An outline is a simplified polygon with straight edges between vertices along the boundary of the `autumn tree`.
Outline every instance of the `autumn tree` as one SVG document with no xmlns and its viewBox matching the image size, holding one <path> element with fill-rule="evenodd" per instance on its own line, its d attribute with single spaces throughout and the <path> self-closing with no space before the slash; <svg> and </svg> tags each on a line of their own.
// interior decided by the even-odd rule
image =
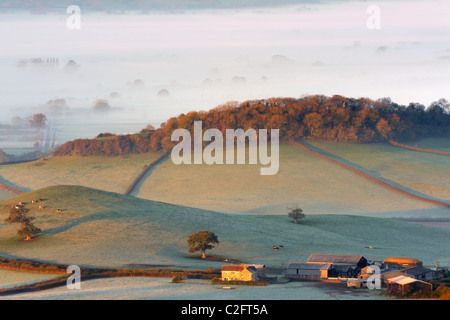
<svg viewBox="0 0 450 320">
<path fill-rule="evenodd" d="M 31 240 L 31 236 L 32 237 L 38 234 L 42 230 L 36 227 L 32 221 L 36 218 L 28 215 L 30 210 L 26 208 L 22 207 L 12 207 L 9 211 L 9 215 L 4 221 L 9 224 L 16 223 L 20 224 L 20 228 L 16 231 L 18 236 L 26 236 L 26 240 Z"/>
<path fill-rule="evenodd" d="M 336 95 L 332 97 L 317 95 L 303 97 L 298 99 L 288 98 L 275 98 L 252 100 L 241 102 L 230 102 L 207 111 L 195 111 L 170 118 L 157 129 L 150 126 L 138 133 L 112 137 L 108 139 L 79 139 L 65 143 L 54 151 L 55 156 L 73 155 L 88 156 L 119 155 L 171 149 L 175 144 L 171 139 L 172 132 L 180 127 L 186 129 L 192 134 L 194 121 L 202 121 L 204 130 L 215 128 L 225 134 L 227 129 L 280 129 L 280 139 L 285 140 L 306 138 L 333 141 L 360 142 L 364 143 L 392 140 L 399 141 L 428 136 L 448 134 L 450 130 L 450 104 L 444 99 L 434 102 L 428 107 L 415 103 L 405 106 L 398 105 L 387 98 L 380 99 L 376 101 L 366 98 L 354 99 Z M 108 109 L 107 101 L 97 101 L 99 109 Z"/>
<path fill-rule="evenodd" d="M 381 118 L 378 122 L 376 126 L 377 129 L 383 139 L 388 140 L 390 137 L 392 129 L 389 124 L 388 121 L 383 118 Z"/>
<path fill-rule="evenodd" d="M 213 232 L 203 230 L 198 232 L 197 232 L 190 235 L 187 240 L 189 248 L 189 253 L 193 253 L 201 251 L 202 253 L 202 258 L 206 258 L 206 256 L 205 251 L 213 248 L 215 247 L 211 244 L 219 244 L 219 241 L 217 237 Z"/>
<path fill-rule="evenodd" d="M 29 120 L 29 123 L 32 128 L 42 129 L 42 128 L 46 127 L 46 124 L 47 118 L 44 114 L 40 113 L 33 115 L 31 120 Z"/>
<path fill-rule="evenodd" d="M 313 112 L 315 113 L 310 113 L 306 115 L 304 119 L 304 123 L 307 127 L 311 136 L 313 137 L 317 137 L 320 135 L 322 126 L 323 126 L 323 121 L 322 117 L 319 113 Z"/>
<path fill-rule="evenodd" d="M 289 213 L 288 211 L 288 216 L 293 219 L 295 224 L 297 224 L 299 219 L 301 219 L 305 218 L 305 214 L 304 214 L 302 209 L 297 205 L 290 207 L 288 207 Z"/>
</svg>

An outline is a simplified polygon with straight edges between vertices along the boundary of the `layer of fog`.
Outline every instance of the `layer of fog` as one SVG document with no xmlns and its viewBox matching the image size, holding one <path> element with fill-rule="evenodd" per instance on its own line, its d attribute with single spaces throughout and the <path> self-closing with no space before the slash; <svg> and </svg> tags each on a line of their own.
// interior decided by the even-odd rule
<svg viewBox="0 0 450 320">
<path fill-rule="evenodd" d="M 397 103 L 419 102 L 428 105 L 442 97 L 449 100 L 448 89 L 450 82 L 449 3 L 442 1 L 380 2 L 381 30 L 371 30 L 366 26 L 368 2 L 319 5 L 314 4 L 272 9 L 199 11 L 180 14 L 89 14 L 81 12 L 81 30 L 69 30 L 66 25 L 67 13 L 40 15 L 18 14 L 0 14 L 0 123 L 9 123 L 14 116 L 29 116 L 41 112 L 47 116 L 51 134 L 57 133 L 59 144 L 76 138 L 93 137 L 101 132 L 128 133 L 137 132 L 149 123 L 157 127 L 168 118 L 194 110 L 207 110 L 231 100 L 240 101 L 281 96 L 298 97 L 310 94 L 341 95 L 376 99 L 388 96 Z"/>
</svg>

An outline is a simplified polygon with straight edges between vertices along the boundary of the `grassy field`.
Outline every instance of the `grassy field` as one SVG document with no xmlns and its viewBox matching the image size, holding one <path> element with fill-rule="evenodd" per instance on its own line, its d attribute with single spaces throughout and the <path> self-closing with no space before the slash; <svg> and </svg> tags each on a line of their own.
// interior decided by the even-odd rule
<svg viewBox="0 0 450 320">
<path fill-rule="evenodd" d="M 376 177 L 392 182 L 395 186 L 399 186 L 406 190 L 419 194 L 446 201 L 450 204 L 450 158 L 447 156 L 417 152 L 385 144 L 361 144 L 333 143 L 313 141 L 308 143 L 340 161 L 357 166 L 360 169 Z"/>
<path fill-rule="evenodd" d="M 0 201 L 3 200 L 10 198 L 15 196 L 15 194 L 13 194 L 13 193 L 2 190 L 0 190 Z"/>
<path fill-rule="evenodd" d="M 175 165 L 169 160 L 157 166 L 141 187 L 137 196 L 146 199 L 232 213 L 278 214 L 285 215 L 287 206 L 297 203 L 302 207 L 306 214 L 353 214 L 391 217 L 406 216 L 448 217 L 448 209 L 442 209 L 392 192 L 347 170 L 319 159 L 289 144 L 282 144 L 280 148 L 280 165 L 278 173 L 273 176 L 260 176 L 260 165 Z M 436 169 L 441 171 L 435 175 L 440 182 L 440 193 L 444 195 L 448 181 L 440 181 L 450 173 L 441 168 L 445 164 L 437 162 Z M 418 178 L 425 178 L 430 168 L 425 162 L 423 167 L 416 166 Z M 385 153 L 380 161 L 389 162 L 389 155 Z M 370 144 L 368 148 L 376 152 L 377 148 Z M 402 163 L 397 163 L 400 170 Z"/>
<path fill-rule="evenodd" d="M 54 277 L 58 277 L 61 275 L 43 274 L 27 272 L 23 272 L 8 270 L 0 270 L 0 289 L 7 288 L 19 285 L 27 284 L 37 282 L 44 280 L 50 279 Z"/>
<path fill-rule="evenodd" d="M 122 194 L 146 164 L 151 163 L 160 153 L 114 157 L 54 157 L 29 163 L 0 166 L 0 181 L 29 192 L 18 196 L 0 190 L 0 241 L 0 255 L 56 263 L 103 267 L 125 267 L 137 265 L 167 268 L 201 269 L 209 267 L 220 268 L 224 259 L 282 267 L 293 261 L 305 261 L 311 253 L 361 254 L 370 259 L 382 259 L 392 256 L 404 256 L 416 258 L 431 266 L 450 257 L 450 229 L 443 226 L 449 218 L 449 210 L 400 195 L 338 166 L 318 158 L 290 144 L 281 144 L 280 149 L 280 165 L 278 175 L 260 176 L 260 165 L 174 165 L 170 159 L 159 164 L 149 172 L 133 193 L 134 197 Z M 312 146 L 323 150 L 340 160 L 354 165 L 375 176 L 423 195 L 449 201 L 450 175 L 448 157 L 415 152 L 384 144 L 359 145 L 312 142 Z M 231 291 L 235 298 L 249 294 L 264 300 L 268 293 L 260 288 L 244 288 L 225 292 L 213 286 L 183 284 L 177 289 L 165 279 L 104 279 L 86 282 L 87 289 L 74 298 L 115 298 L 127 293 L 127 297 L 169 299 L 184 298 L 201 299 L 214 297 L 227 299 Z M 30 242 L 21 241 L 15 234 L 16 226 L 4 223 L 9 206 L 23 201 L 36 217 L 36 224 L 44 233 Z M 198 255 L 188 255 L 187 237 L 198 230 L 210 230 L 217 234 L 221 244 L 209 252 L 217 260 L 201 260 Z M 292 296 L 295 290 L 297 299 L 340 298 L 346 296 L 341 292 L 332 293 L 300 284 L 277 285 L 277 297 Z M 50 277 L 11 272 L 0 274 L 0 286 L 9 286 Z M 287 205 L 299 204 L 306 214 L 306 219 L 296 226 L 287 216 Z M 41 293 L 19 296 L 25 298 L 72 298 L 62 287 Z M 390 218 L 426 220 L 429 226 Z M 272 251 L 272 245 L 283 245 L 279 251 Z M 33 199 L 44 199 L 36 204 L 30 204 Z M 44 205 L 45 209 L 39 210 L 38 205 Z"/>
<path fill-rule="evenodd" d="M 208 281 L 199 281 L 195 283 L 190 282 L 173 284 L 170 279 L 152 278 L 115 278 L 111 279 L 103 279 L 81 282 L 81 290 L 68 290 L 65 286 L 40 292 L 22 294 L 11 296 L 1 297 L 6 300 L 11 299 L 19 300 L 21 299 L 52 300 L 62 299 L 67 300 L 72 299 L 81 300 L 85 299 L 92 300 L 100 299 L 104 300 L 125 299 L 135 300 L 137 299 L 178 300 L 245 300 L 324 300 L 335 299 L 339 300 L 352 299 L 386 299 L 374 290 L 357 290 L 338 287 L 334 284 L 295 282 L 272 285 L 268 287 L 235 286 L 230 290 L 223 290 L 221 285 L 210 285 Z"/>
<path fill-rule="evenodd" d="M 280 149 L 280 166 L 278 174 L 271 176 L 260 176 L 260 165 L 174 165 L 170 158 L 152 169 L 132 195 L 145 199 L 166 202 L 174 204 L 229 213 L 286 214 L 288 206 L 298 203 L 307 214 L 347 214 L 370 215 L 384 217 L 448 217 L 447 210 L 399 195 L 335 165 L 319 159 L 289 144 L 281 144 Z M 123 193 L 146 164 L 153 162 L 161 153 L 112 157 L 54 157 L 29 163 L 0 166 L 0 181 L 27 191 L 35 190 L 52 185 L 80 185 L 113 192 Z M 318 144 L 334 154 L 344 156 L 369 170 L 373 174 L 388 178 L 396 183 L 430 196 L 445 200 L 449 197 L 449 171 L 448 160 L 442 156 L 417 153 L 383 144 L 360 145 L 338 144 Z M 0 199 L 6 199 L 12 196 L 9 192 L 0 191 Z"/>
<path fill-rule="evenodd" d="M 50 157 L 36 161 L 27 163 L 0 166 L 0 173 L 1 181 L 7 184 L 16 186 L 25 191 L 35 190 L 49 186 L 62 184 L 69 185 L 80 185 L 115 192 L 121 193 L 125 191 L 129 185 L 142 169 L 144 165 L 150 163 L 161 154 L 157 152 L 155 153 L 138 154 L 113 157 Z M 0 192 L 0 199 L 8 199 L 2 192 Z"/>
<path fill-rule="evenodd" d="M 132 197 L 83 187 L 67 186 L 57 186 L 46 188 L 0 202 L 0 252 L 5 255 L 65 264 L 76 264 L 84 266 L 107 266 L 122 267 L 131 264 L 145 264 L 196 269 L 222 266 L 221 262 L 198 259 L 198 255 L 189 255 L 186 240 L 191 233 L 201 230 L 210 230 L 217 234 L 221 244 L 209 253 L 221 258 L 234 259 L 249 263 L 262 263 L 276 267 L 284 267 L 289 261 L 305 261 L 312 252 L 362 254 L 368 258 L 381 259 L 391 256 L 407 256 L 417 258 L 432 266 L 436 260 L 450 257 L 449 243 L 450 229 L 429 227 L 396 220 L 347 215 L 309 215 L 297 226 L 285 215 L 228 214 L 139 199 Z M 20 201 L 27 202 L 36 198 L 47 199 L 41 203 L 48 207 L 43 210 L 36 210 L 39 204 L 25 204 L 36 216 L 36 225 L 43 230 L 44 234 L 29 242 L 20 241 L 15 235 L 15 226 L 5 224 L 3 220 L 7 215 L 7 205 Z M 281 250 L 273 252 L 272 245 L 284 245 Z M 64 209 L 62 214 L 56 214 L 56 208 Z"/>
<path fill-rule="evenodd" d="M 413 141 L 411 141 L 404 143 L 410 146 L 419 148 L 435 150 L 439 151 L 450 152 L 450 136 L 444 136 L 442 137 L 432 137 L 420 139 Z"/>
</svg>

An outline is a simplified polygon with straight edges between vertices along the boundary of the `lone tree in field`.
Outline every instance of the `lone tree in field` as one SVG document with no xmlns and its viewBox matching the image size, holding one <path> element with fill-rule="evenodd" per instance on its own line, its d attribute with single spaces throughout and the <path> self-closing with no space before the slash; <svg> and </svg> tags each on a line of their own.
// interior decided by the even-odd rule
<svg viewBox="0 0 450 320">
<path fill-rule="evenodd" d="M 25 236 L 27 241 L 37 234 L 41 232 L 41 229 L 40 229 L 34 225 L 32 221 L 36 218 L 28 215 L 29 209 L 23 208 L 12 207 L 9 211 L 9 215 L 4 221 L 10 224 L 15 223 L 19 223 L 20 227 L 17 231 L 17 236 Z"/>
<path fill-rule="evenodd" d="M 194 253 L 200 251 L 202 252 L 202 258 L 206 258 L 206 256 L 205 251 L 213 248 L 215 247 L 211 244 L 219 244 L 219 242 L 217 236 L 212 232 L 203 230 L 198 232 L 191 234 L 187 240 L 189 248 L 189 253 Z"/>
<path fill-rule="evenodd" d="M 295 224 L 297 224 L 299 219 L 301 219 L 305 218 L 305 214 L 304 214 L 302 209 L 297 205 L 296 206 L 290 207 L 288 207 L 289 211 L 288 216 L 293 219 Z"/>
</svg>

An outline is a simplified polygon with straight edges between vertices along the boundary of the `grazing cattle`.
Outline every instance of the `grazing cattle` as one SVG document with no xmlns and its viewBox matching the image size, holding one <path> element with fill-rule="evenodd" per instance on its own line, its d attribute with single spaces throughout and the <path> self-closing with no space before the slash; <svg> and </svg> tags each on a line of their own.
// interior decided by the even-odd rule
<svg viewBox="0 0 450 320">
<path fill-rule="evenodd" d="M 58 214 L 62 213 L 62 210 L 61 209 L 57 209 L 56 211 Z"/>
<path fill-rule="evenodd" d="M 40 211 L 41 210 L 45 208 L 45 206 L 39 206 Z"/>
<path fill-rule="evenodd" d="M 33 205 L 34 204 L 35 204 L 39 201 L 37 200 L 33 200 L 31 201 Z"/>
<path fill-rule="evenodd" d="M 23 202 L 19 202 L 18 204 L 19 206 L 23 206 L 25 204 Z"/>
</svg>

